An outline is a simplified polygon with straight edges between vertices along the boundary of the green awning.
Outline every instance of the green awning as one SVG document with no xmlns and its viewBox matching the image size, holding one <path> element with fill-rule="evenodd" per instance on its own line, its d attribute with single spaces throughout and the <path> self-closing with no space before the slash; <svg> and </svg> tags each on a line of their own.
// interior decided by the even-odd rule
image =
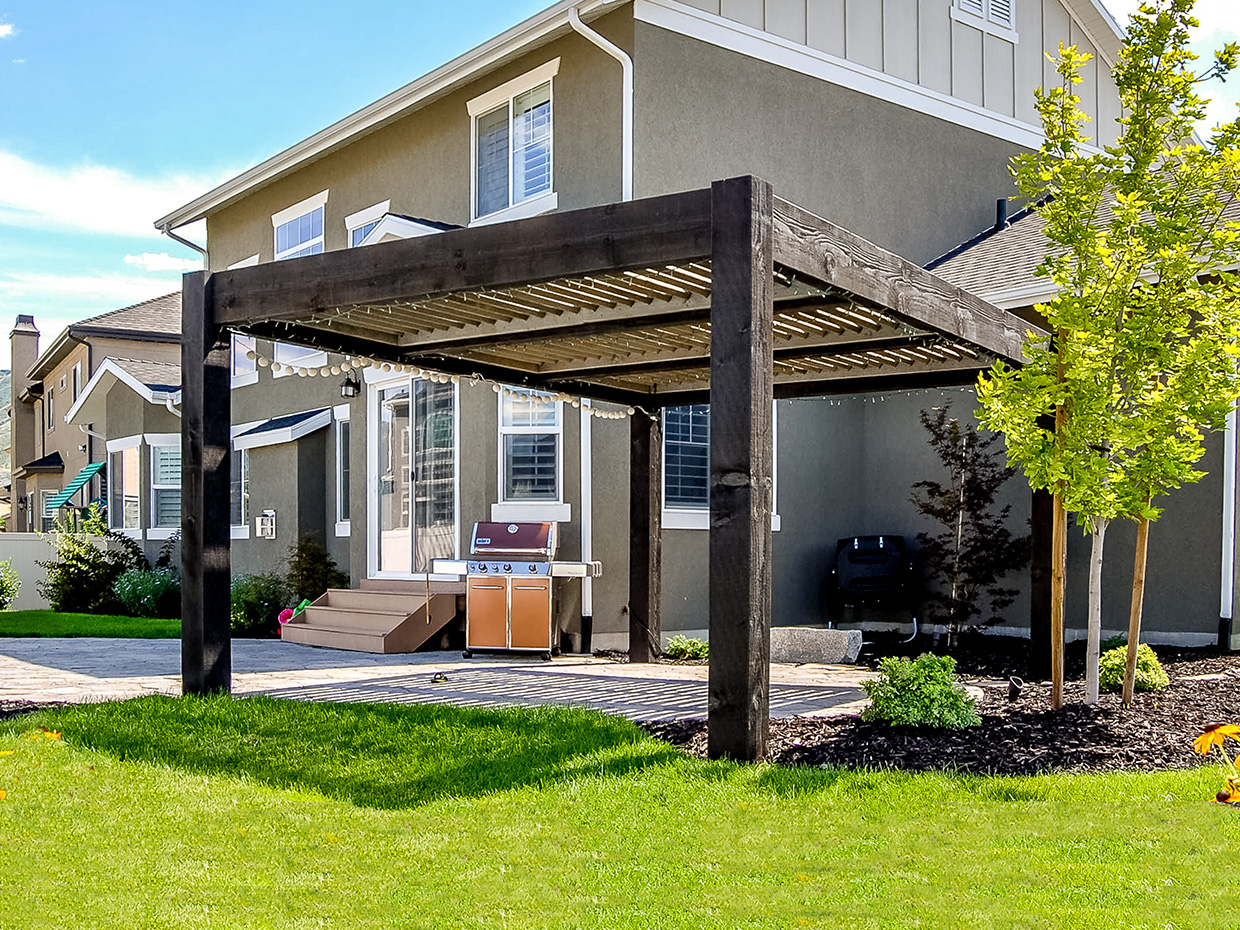
<svg viewBox="0 0 1240 930">
<path fill-rule="evenodd" d="M 71 483 L 51 500 L 48 505 L 49 508 L 58 508 L 66 505 L 79 490 L 104 467 L 104 462 L 96 462 L 88 465 L 75 477 Z"/>
</svg>

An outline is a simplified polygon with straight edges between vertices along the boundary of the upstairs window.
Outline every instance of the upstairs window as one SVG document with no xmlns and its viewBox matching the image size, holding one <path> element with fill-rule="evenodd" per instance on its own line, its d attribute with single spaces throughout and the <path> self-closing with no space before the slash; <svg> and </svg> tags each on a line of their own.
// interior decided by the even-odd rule
<svg viewBox="0 0 1240 930">
<path fill-rule="evenodd" d="M 956 0 L 956 8 L 960 11 L 980 18 L 986 21 L 1007 29 L 1015 29 L 1015 0 Z"/>
<path fill-rule="evenodd" d="M 539 392 L 522 392 L 514 394 L 500 394 L 500 409 L 501 500 L 505 502 L 558 502 L 560 497 L 561 404 L 550 399 L 552 395 Z"/>
<path fill-rule="evenodd" d="M 293 259 L 324 252 L 324 213 L 328 192 L 324 191 L 273 215 L 275 260 Z"/>
<path fill-rule="evenodd" d="M 553 185 L 552 78 L 558 69 L 559 58 L 470 102 L 468 107 L 473 123 L 474 158 L 472 215 L 476 219 L 492 215 L 551 194 Z"/>
<path fill-rule="evenodd" d="M 345 223 L 349 247 L 354 248 L 360 246 L 370 232 L 374 230 L 390 209 L 390 200 L 387 200 L 345 217 Z"/>
</svg>

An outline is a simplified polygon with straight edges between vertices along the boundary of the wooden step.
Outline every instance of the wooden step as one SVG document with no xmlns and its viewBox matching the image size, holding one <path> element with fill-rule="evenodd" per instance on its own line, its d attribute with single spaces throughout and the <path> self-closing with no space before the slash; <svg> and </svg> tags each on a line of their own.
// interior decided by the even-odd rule
<svg viewBox="0 0 1240 930">
<path fill-rule="evenodd" d="M 425 597 L 428 589 L 428 582 L 422 580 L 400 579 L 365 579 L 361 583 L 358 591 L 403 594 Z M 464 580 L 457 581 L 429 581 L 429 590 L 432 595 L 450 593 L 465 594 L 466 588 Z"/>
<path fill-rule="evenodd" d="M 386 654 L 413 652 L 452 621 L 457 614 L 457 595 L 456 591 L 432 593 L 428 605 L 425 595 L 414 597 L 404 592 L 398 593 L 332 589 L 282 627 L 281 636 L 285 641 L 342 649 Z M 390 609 L 373 609 L 380 604 Z"/>
</svg>

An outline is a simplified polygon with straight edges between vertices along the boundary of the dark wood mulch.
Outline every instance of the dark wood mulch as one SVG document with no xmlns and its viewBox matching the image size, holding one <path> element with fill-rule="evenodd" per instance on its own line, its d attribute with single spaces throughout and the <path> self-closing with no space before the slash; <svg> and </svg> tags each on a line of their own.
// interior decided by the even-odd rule
<svg viewBox="0 0 1240 930">
<path fill-rule="evenodd" d="M 41 708 L 55 705 L 43 703 L 35 703 L 27 701 L 0 700 L 0 721 L 32 712 Z"/>
<path fill-rule="evenodd" d="M 1164 665 L 1173 681 L 1164 693 L 1138 693 L 1130 709 L 1123 708 L 1118 695 L 1105 693 L 1095 707 L 1082 705 L 1083 682 L 1070 680 L 1065 687 L 1066 704 L 1059 712 L 1051 711 L 1049 683 L 1027 683 L 1017 699 L 1009 702 L 1007 684 L 971 682 L 983 686 L 982 725 L 959 731 L 868 723 L 856 717 L 772 719 L 767 759 L 778 764 L 856 767 L 890 767 L 913 771 L 943 769 L 983 774 L 1028 775 L 1052 772 L 1183 769 L 1200 765 L 1204 760 L 1192 751 L 1192 740 L 1208 726 L 1222 722 L 1240 722 L 1240 656 L 1164 649 Z M 705 721 L 691 720 L 647 725 L 649 732 L 698 756 L 706 756 Z M 977 671 L 973 663 L 961 661 L 961 672 Z"/>
</svg>

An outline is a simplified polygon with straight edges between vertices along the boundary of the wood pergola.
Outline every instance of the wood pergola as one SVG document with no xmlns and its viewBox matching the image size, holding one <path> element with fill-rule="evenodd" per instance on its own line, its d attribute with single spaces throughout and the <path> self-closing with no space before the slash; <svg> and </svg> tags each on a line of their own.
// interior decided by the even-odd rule
<svg viewBox="0 0 1240 930">
<path fill-rule="evenodd" d="M 376 360 L 578 395 L 631 407 L 630 656 L 647 662 L 659 635 L 662 486 L 660 407 L 711 403 L 709 573 L 709 747 L 712 757 L 762 759 L 767 731 L 771 610 L 772 402 L 774 398 L 970 383 L 997 358 L 1020 363 L 1030 324 L 774 194 L 768 182 L 749 176 L 716 182 L 711 188 L 473 228 L 223 272 L 186 275 L 183 299 L 183 682 L 186 693 L 230 690 L 229 602 L 230 330 Z"/>
</svg>

